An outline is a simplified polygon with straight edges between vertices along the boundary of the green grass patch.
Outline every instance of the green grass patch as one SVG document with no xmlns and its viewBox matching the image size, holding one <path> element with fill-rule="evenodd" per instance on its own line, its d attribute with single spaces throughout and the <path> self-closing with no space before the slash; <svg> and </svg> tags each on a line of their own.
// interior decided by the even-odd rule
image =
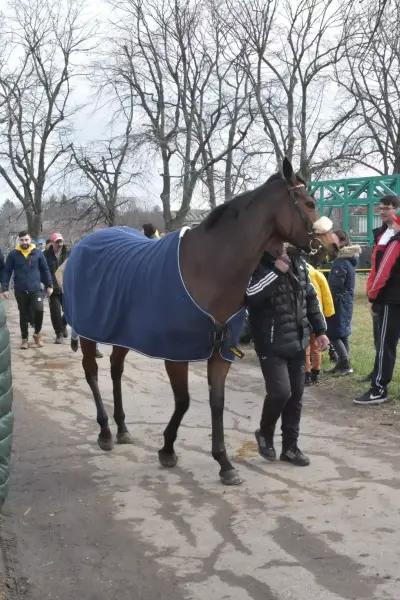
<svg viewBox="0 0 400 600">
<path fill-rule="evenodd" d="M 355 296 L 353 319 L 352 324 L 352 334 L 350 340 L 351 363 L 354 370 L 354 375 L 347 377 L 340 378 L 340 386 L 345 392 L 350 391 L 355 393 L 362 392 L 368 388 L 368 383 L 360 383 L 359 378 L 371 372 L 373 367 L 375 356 L 375 350 L 373 340 L 372 318 L 368 308 L 368 302 L 366 296 L 366 284 L 367 276 L 363 274 L 357 274 Z M 392 381 L 389 387 L 389 393 L 390 397 L 396 400 L 400 398 L 400 367 L 397 361 L 395 368 Z M 332 367 L 326 352 L 324 353 L 323 362 L 323 368 L 328 369 Z"/>
</svg>

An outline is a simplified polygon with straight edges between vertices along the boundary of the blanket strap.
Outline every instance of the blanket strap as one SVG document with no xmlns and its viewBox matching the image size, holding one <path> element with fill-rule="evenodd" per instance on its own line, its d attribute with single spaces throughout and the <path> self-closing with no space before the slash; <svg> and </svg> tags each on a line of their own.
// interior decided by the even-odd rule
<svg viewBox="0 0 400 600">
<path fill-rule="evenodd" d="M 218 353 L 221 349 L 225 339 L 226 337 L 229 345 L 229 329 L 227 324 L 221 324 L 217 322 L 216 321 L 215 325 L 214 351 Z M 229 349 L 234 355 L 240 359 L 244 358 L 244 353 L 235 345 L 232 344 Z"/>
</svg>

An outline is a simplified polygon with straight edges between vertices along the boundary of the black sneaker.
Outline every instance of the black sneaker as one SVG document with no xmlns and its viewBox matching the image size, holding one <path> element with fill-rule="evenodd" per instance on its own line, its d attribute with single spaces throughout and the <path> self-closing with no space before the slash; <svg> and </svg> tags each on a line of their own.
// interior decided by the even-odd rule
<svg viewBox="0 0 400 600">
<path fill-rule="evenodd" d="M 387 393 L 385 390 L 379 391 L 373 390 L 369 390 L 353 400 L 353 403 L 360 405 L 377 405 L 383 403 L 387 400 Z"/>
<path fill-rule="evenodd" d="M 311 372 L 305 372 L 305 382 L 304 382 L 306 386 L 311 385 L 312 381 L 312 377 Z"/>
<path fill-rule="evenodd" d="M 283 449 L 279 459 L 282 461 L 288 462 L 296 466 L 308 466 L 310 463 L 310 459 L 305 455 L 302 452 L 297 446 L 295 446 L 284 450 Z"/>
<path fill-rule="evenodd" d="M 314 369 L 312 369 L 311 372 L 311 383 L 315 384 L 319 383 L 320 379 L 320 370 Z"/>
<path fill-rule="evenodd" d="M 260 455 L 267 460 L 271 461 L 271 462 L 276 460 L 276 452 L 272 442 L 265 437 L 265 436 L 261 434 L 260 430 L 256 430 L 255 435 L 258 446 L 258 450 Z"/>
</svg>

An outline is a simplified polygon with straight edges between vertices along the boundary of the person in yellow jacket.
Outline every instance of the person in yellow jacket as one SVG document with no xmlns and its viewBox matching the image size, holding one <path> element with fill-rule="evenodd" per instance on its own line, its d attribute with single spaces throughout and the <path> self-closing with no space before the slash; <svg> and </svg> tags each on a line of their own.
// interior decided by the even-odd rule
<svg viewBox="0 0 400 600">
<path fill-rule="evenodd" d="M 311 282 L 316 291 L 321 310 L 325 317 L 332 317 L 335 313 L 334 304 L 331 292 L 326 278 L 323 273 L 309 264 L 307 266 Z M 320 375 L 322 354 L 315 336 L 312 332 L 310 338 L 310 343 L 306 351 L 305 380 L 305 384 L 309 385 L 313 383 L 318 383 Z"/>
</svg>

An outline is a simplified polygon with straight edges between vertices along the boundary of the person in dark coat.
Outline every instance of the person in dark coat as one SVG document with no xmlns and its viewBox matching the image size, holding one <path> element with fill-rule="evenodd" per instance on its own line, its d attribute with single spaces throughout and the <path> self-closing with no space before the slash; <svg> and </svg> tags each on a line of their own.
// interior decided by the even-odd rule
<svg viewBox="0 0 400 600">
<path fill-rule="evenodd" d="M 55 344 L 63 344 L 63 337 L 68 337 L 67 326 L 63 313 L 63 295 L 61 287 L 59 285 L 55 274 L 57 270 L 65 261 L 68 256 L 69 252 L 65 244 L 61 233 L 55 232 L 50 237 L 51 244 L 43 253 L 46 259 L 53 281 L 53 293 L 49 300 L 51 321 L 56 335 Z"/>
<path fill-rule="evenodd" d="M 160 235 L 158 231 L 152 223 L 147 223 L 142 225 L 142 230 L 144 235 L 150 239 L 159 239 Z"/>
<path fill-rule="evenodd" d="M 361 249 L 359 245 L 350 245 L 348 235 L 343 231 L 339 229 L 336 233 L 339 239 L 340 247 L 338 256 L 334 261 L 332 265 L 328 280 L 334 303 L 335 314 L 326 320 L 328 328 L 327 333 L 337 355 L 337 360 L 336 364 L 330 372 L 331 374 L 346 375 L 353 373 L 350 362 L 349 347 L 349 340 L 351 333 L 351 326 L 353 310 L 356 268 Z"/>
<path fill-rule="evenodd" d="M 37 347 L 43 347 L 43 342 L 41 336 L 44 306 L 43 299 L 42 282 L 47 289 L 47 293 L 50 298 L 53 290 L 52 280 L 47 263 L 42 252 L 36 249 L 27 231 L 20 231 L 17 247 L 9 253 L 6 260 L 2 281 L 2 296 L 8 298 L 9 281 L 14 273 L 14 291 L 19 310 L 21 335 L 22 336 L 21 349 L 29 349 L 28 332 L 29 322 L 34 325 L 34 342 Z"/>
<path fill-rule="evenodd" d="M 309 343 L 310 331 L 310 324 L 316 336 L 319 346 L 322 350 L 327 348 L 329 342 L 326 336 L 326 325 L 315 290 L 310 281 L 306 264 L 299 251 L 290 248 L 287 255 L 284 251 L 277 259 L 266 253 L 252 277 L 246 292 L 246 298 L 252 335 L 264 378 L 267 393 L 265 399 L 259 429 L 255 433 L 260 455 L 269 460 L 275 460 L 274 435 L 277 421 L 281 416 L 282 432 L 282 451 L 279 459 L 298 466 L 305 466 L 309 464 L 309 458 L 298 448 L 298 442 L 303 393 L 304 389 L 305 351 Z"/>
</svg>

